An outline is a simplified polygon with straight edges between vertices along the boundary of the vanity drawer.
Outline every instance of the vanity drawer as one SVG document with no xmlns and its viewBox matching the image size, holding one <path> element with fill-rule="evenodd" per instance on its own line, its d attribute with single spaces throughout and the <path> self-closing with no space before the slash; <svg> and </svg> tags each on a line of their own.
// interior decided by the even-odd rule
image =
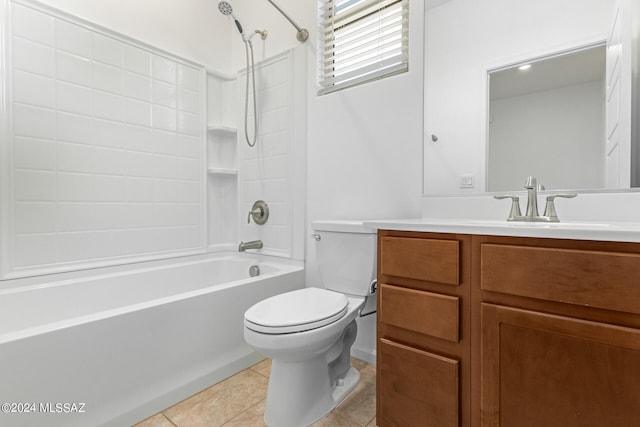
<svg viewBox="0 0 640 427">
<path fill-rule="evenodd" d="M 379 391 L 378 414 L 378 425 L 411 427 L 440 426 L 459 427 L 459 403 L 460 399 L 459 380 L 459 361 L 439 355 L 399 344 L 382 338 L 379 343 L 378 387 Z"/>
<path fill-rule="evenodd" d="M 415 332 L 457 343 L 459 339 L 459 298 L 450 296 L 399 287 L 386 284 L 380 284 L 379 291 L 380 304 L 378 314 L 378 320 L 383 323 Z"/>
<path fill-rule="evenodd" d="M 486 243 L 481 245 L 481 286 L 483 290 L 566 303 L 640 314 L 640 254 L 509 245 L 490 244 Z"/>
<path fill-rule="evenodd" d="M 460 280 L 459 275 L 460 267 L 459 262 L 460 254 L 459 242 L 455 240 L 443 240 L 401 237 L 381 237 L 380 242 L 379 262 L 381 274 L 392 276 L 433 282 L 452 285 L 459 285 Z"/>
</svg>

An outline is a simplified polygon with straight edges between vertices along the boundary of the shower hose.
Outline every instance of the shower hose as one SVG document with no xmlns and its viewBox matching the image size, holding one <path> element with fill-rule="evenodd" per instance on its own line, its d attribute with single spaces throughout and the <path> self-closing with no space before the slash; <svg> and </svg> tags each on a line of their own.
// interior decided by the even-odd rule
<svg viewBox="0 0 640 427">
<path fill-rule="evenodd" d="M 245 40 L 246 62 L 247 66 L 246 71 L 246 78 L 244 118 L 244 123 L 245 137 L 247 144 L 251 147 L 255 146 L 257 139 L 257 114 L 255 86 L 255 70 L 253 50 L 251 40 Z M 251 65 L 252 84 L 253 102 L 253 116 L 254 120 L 253 137 L 251 140 L 248 132 L 248 108 L 249 86 L 249 65 Z"/>
</svg>

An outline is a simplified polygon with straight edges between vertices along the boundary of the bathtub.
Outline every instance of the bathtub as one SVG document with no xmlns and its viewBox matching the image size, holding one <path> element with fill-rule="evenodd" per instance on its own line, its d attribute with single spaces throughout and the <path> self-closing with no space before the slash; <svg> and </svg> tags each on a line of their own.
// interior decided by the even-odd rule
<svg viewBox="0 0 640 427">
<path fill-rule="evenodd" d="M 243 337 L 243 313 L 250 306 L 266 297 L 303 287 L 304 271 L 301 263 L 277 258 L 246 254 L 221 253 L 87 272 L 78 277 L 63 276 L 55 281 L 27 280 L 20 286 L 0 290 L 0 425 L 21 426 L 125 426 L 133 424 L 263 359 L 245 344 Z M 257 264 L 261 275 L 249 278 L 249 268 Z"/>
</svg>

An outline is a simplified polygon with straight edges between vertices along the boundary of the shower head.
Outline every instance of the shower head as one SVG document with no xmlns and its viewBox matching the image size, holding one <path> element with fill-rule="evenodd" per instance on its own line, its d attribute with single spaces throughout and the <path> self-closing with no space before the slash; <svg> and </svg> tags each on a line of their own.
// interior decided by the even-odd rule
<svg viewBox="0 0 640 427">
<path fill-rule="evenodd" d="M 233 15 L 233 9 L 231 5 L 228 1 L 224 0 L 220 0 L 218 3 L 218 9 L 223 15 L 227 16 L 231 16 L 234 20 L 236 26 L 240 34 L 244 37 L 244 34 L 243 29 L 240 23 L 237 18 Z"/>
<path fill-rule="evenodd" d="M 218 9 L 223 15 L 227 16 L 232 15 L 233 10 L 231 5 L 228 1 L 222 0 L 218 1 Z"/>
</svg>

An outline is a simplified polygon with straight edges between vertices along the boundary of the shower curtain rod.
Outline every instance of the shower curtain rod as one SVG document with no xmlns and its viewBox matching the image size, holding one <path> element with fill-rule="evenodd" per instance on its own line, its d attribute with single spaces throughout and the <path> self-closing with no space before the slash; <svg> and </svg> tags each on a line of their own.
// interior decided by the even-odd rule
<svg viewBox="0 0 640 427">
<path fill-rule="evenodd" d="M 309 36 L 308 30 L 299 26 L 293 19 L 289 17 L 287 13 L 283 11 L 283 9 L 278 6 L 273 0 L 267 0 L 294 26 L 297 31 L 296 37 L 298 41 L 303 42 L 307 40 Z"/>
</svg>

